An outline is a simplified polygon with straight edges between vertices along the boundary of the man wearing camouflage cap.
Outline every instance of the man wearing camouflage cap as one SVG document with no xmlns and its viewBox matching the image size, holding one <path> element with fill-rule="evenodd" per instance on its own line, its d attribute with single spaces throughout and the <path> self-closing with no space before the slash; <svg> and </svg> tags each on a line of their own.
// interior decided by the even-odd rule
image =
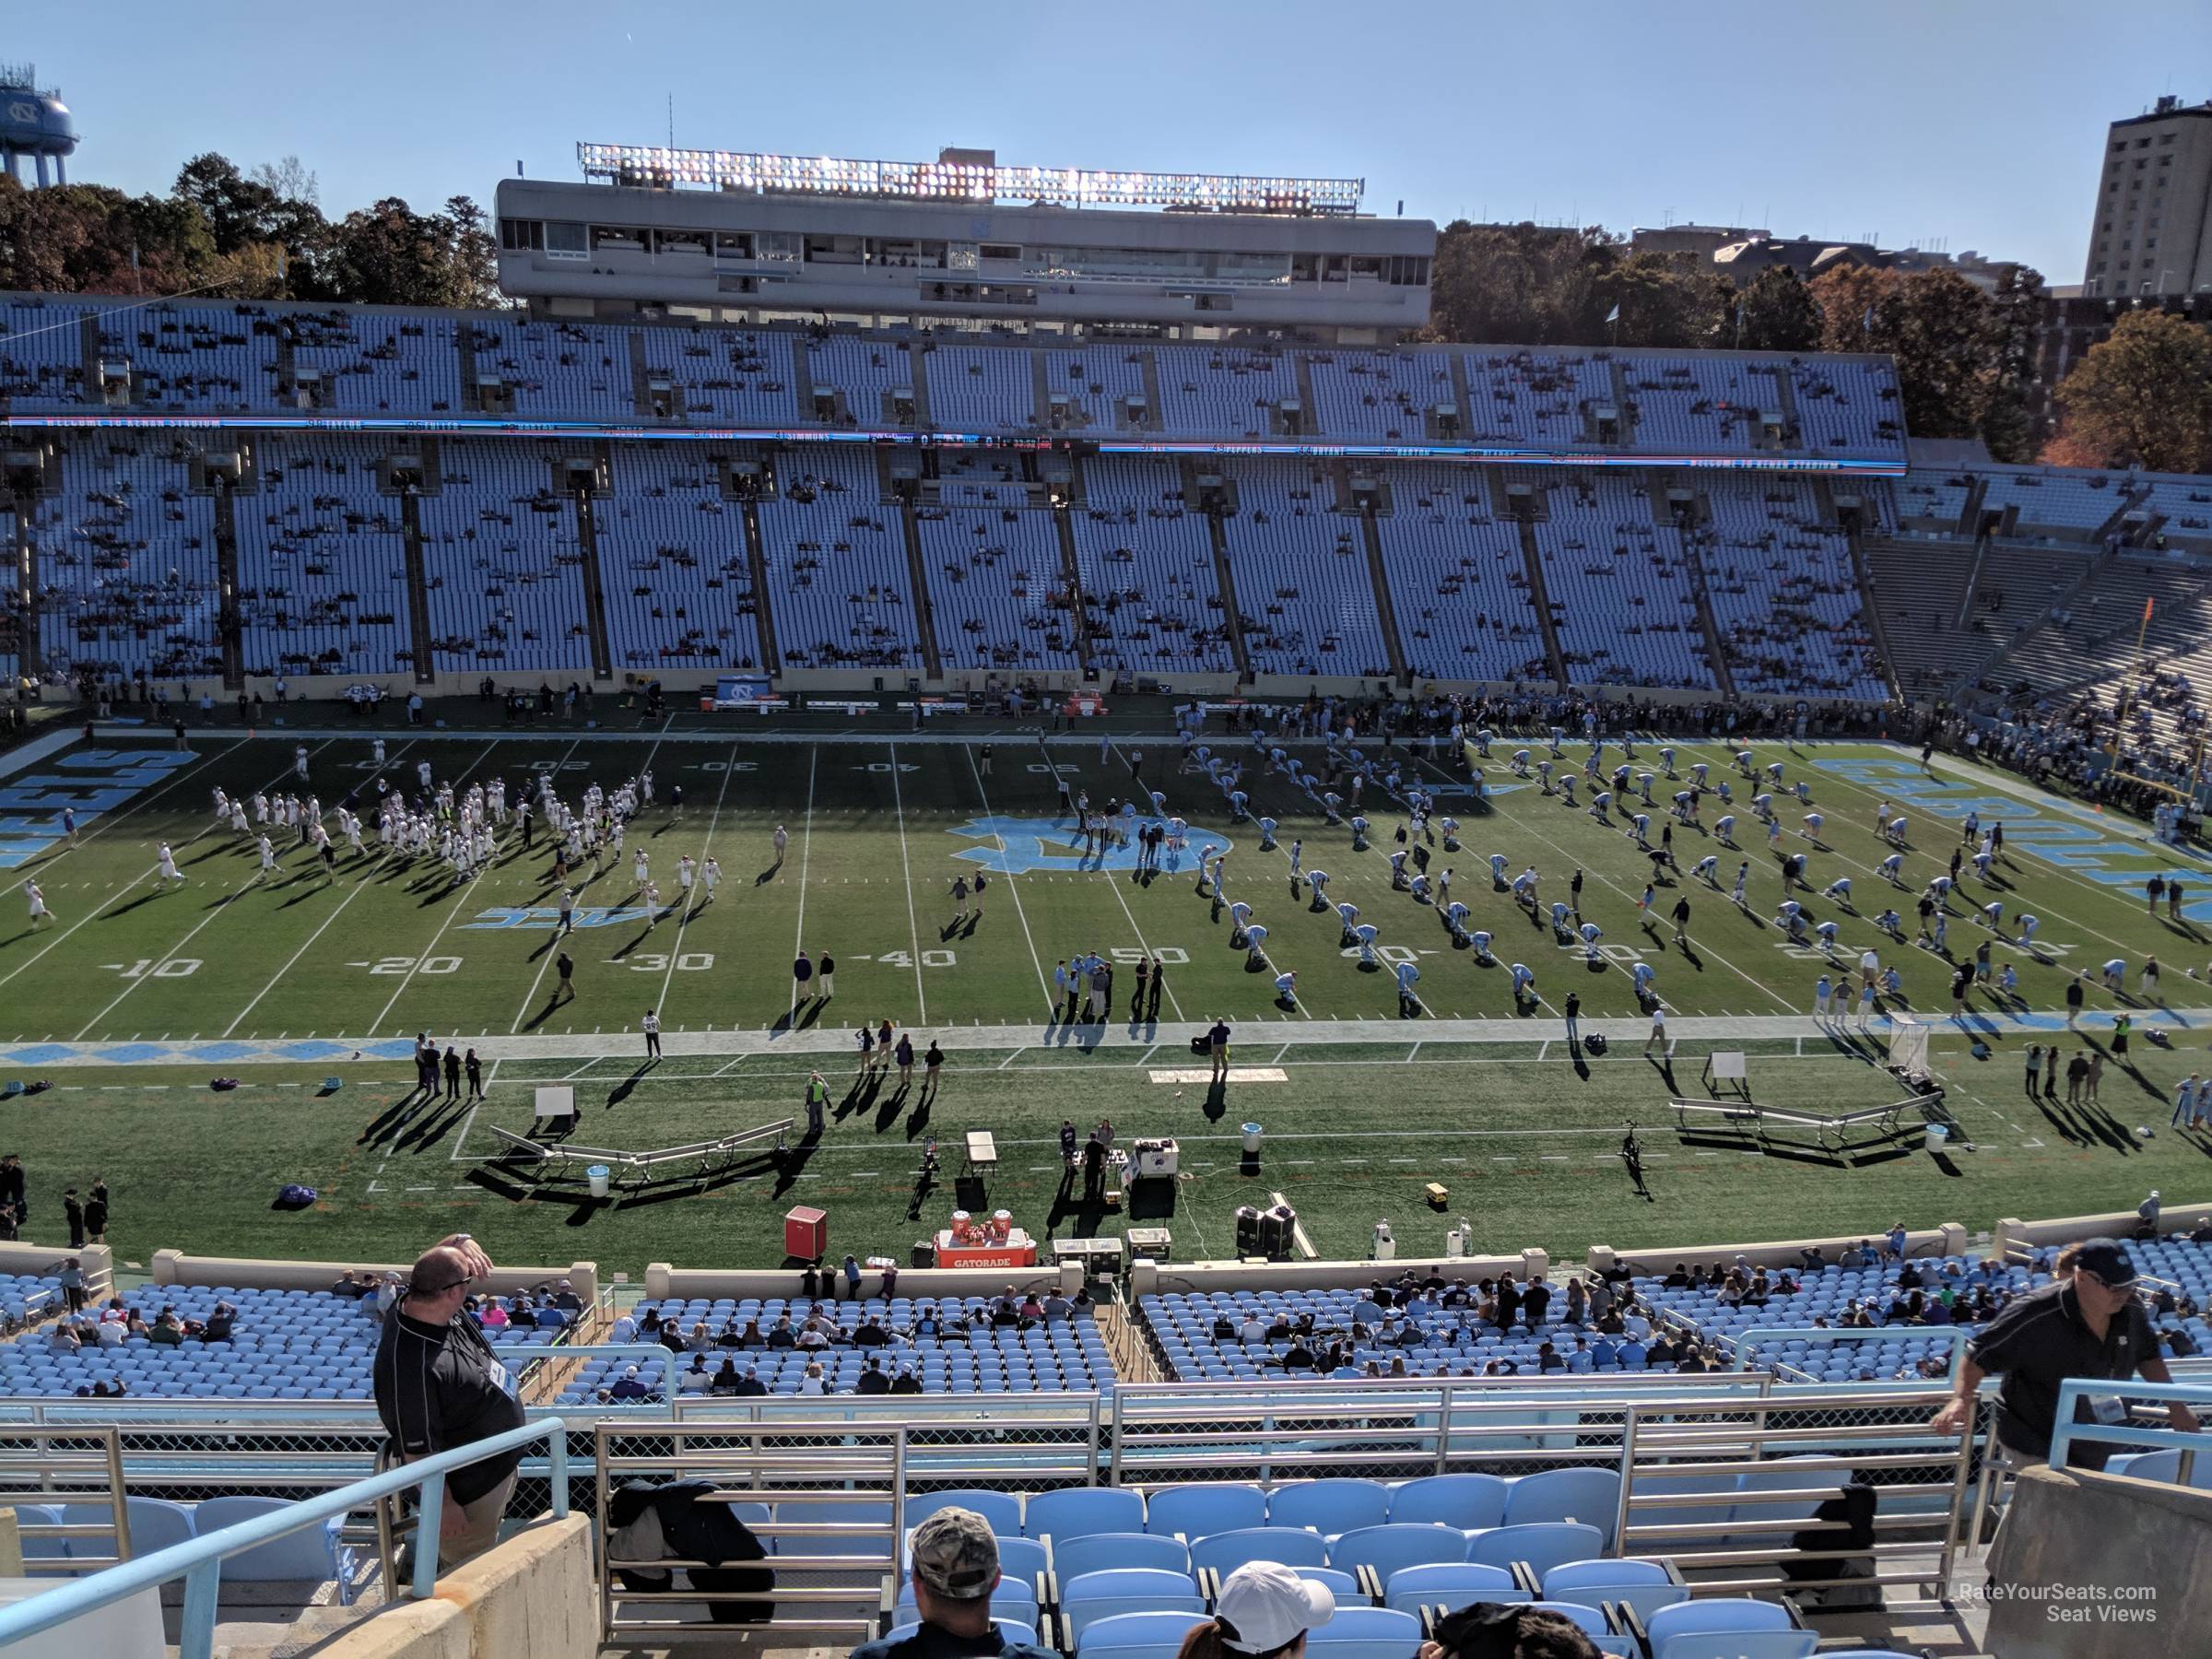
<svg viewBox="0 0 2212 1659">
<path fill-rule="evenodd" d="M 1000 1580 L 998 1547 L 988 1522 L 977 1512 L 955 1507 L 936 1511 L 914 1528 L 910 1541 L 911 1580 L 919 1622 L 906 1638 L 865 1643 L 854 1650 L 851 1659 L 959 1659 L 990 1655 L 1006 1659 L 1054 1659 L 1041 1648 L 1002 1636 L 992 1617 L 992 1595 Z"/>
</svg>

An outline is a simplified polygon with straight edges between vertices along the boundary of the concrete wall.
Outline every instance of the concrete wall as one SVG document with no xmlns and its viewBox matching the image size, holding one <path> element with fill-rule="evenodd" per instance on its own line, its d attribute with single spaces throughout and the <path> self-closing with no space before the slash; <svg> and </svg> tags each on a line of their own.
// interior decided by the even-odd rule
<svg viewBox="0 0 2212 1659">
<path fill-rule="evenodd" d="M 2140 1225 L 2136 1214 L 2130 1211 L 2030 1221 L 2008 1218 L 1999 1221 L 1992 1241 L 1993 1253 L 2000 1254 L 2012 1248 L 2031 1249 L 2100 1237 L 2131 1238 Z M 2212 1218 L 2212 1203 L 2161 1198 L 2160 1233 L 2185 1235 L 2201 1221 Z"/>
<path fill-rule="evenodd" d="M 412 1263 L 367 1264 L 360 1261 L 280 1261 L 188 1255 L 176 1250 L 156 1251 L 149 1263 L 154 1284 L 201 1287 L 232 1286 L 266 1288 L 326 1289 L 347 1271 L 396 1272 L 405 1277 Z M 599 1279 L 595 1262 L 577 1262 L 565 1266 L 509 1266 L 497 1268 L 482 1288 L 495 1294 L 510 1294 L 566 1278 L 577 1295 L 588 1305 L 596 1298 Z"/>
<path fill-rule="evenodd" d="M 600 1632 L 589 1520 L 580 1514 L 540 1522 L 441 1579 L 430 1599 L 389 1605 L 313 1647 L 317 1659 L 596 1659 Z M 265 1649 L 230 1648 L 231 1659 L 270 1659 L 297 1650 L 289 1633 L 274 1637 Z"/>
<path fill-rule="evenodd" d="M 112 1265 L 112 1247 L 102 1245 L 88 1245 L 73 1251 L 65 1244 L 19 1241 L 0 1242 L 0 1273 L 30 1276 L 52 1275 L 68 1257 L 76 1256 L 86 1276 L 88 1286 L 98 1286 L 110 1281 Z"/>
<path fill-rule="evenodd" d="M 1676 1262 L 1710 1267 L 1733 1265 L 1739 1253 L 1756 1265 L 1801 1265 L 1805 1249 L 1817 1248 L 1831 1262 L 1842 1249 L 1870 1238 L 1878 1248 L 1884 1246 L 1884 1236 L 1878 1233 L 1824 1238 L 1809 1238 L 1756 1243 L 1667 1247 L 1634 1252 L 1618 1252 L 1607 1245 L 1592 1245 L 1585 1260 L 1591 1273 L 1599 1273 L 1623 1261 L 1639 1274 L 1665 1273 Z M 1969 1234 L 1960 1223 L 1946 1223 L 1936 1228 L 1908 1231 L 1906 1249 L 1910 1258 L 1959 1254 L 1965 1251 Z"/>
<path fill-rule="evenodd" d="M 2036 1467 L 2022 1473 L 1989 1563 L 1993 1583 L 1984 1646 L 2006 1659 L 2138 1659 L 2145 1654 L 2186 1654 L 2205 1652 L 2212 1631 L 2212 1492 L 2107 1475 Z"/>
<path fill-rule="evenodd" d="M 1080 1280 L 1080 1267 L 1061 1268 L 1042 1260 L 1037 1266 L 1021 1268 L 910 1269 L 900 1265 L 897 1280 L 898 1294 L 904 1297 L 995 1296 L 1011 1284 L 1018 1293 L 1035 1288 L 1041 1294 L 1055 1285 L 1070 1292 Z M 643 1294 L 648 1300 L 791 1297 L 801 1293 L 798 1270 L 679 1269 L 666 1263 L 651 1263 L 644 1271 Z M 865 1268 L 862 1282 L 863 1295 L 881 1294 L 881 1272 Z M 832 1252 L 830 1266 L 841 1264 L 842 1252 Z"/>
</svg>

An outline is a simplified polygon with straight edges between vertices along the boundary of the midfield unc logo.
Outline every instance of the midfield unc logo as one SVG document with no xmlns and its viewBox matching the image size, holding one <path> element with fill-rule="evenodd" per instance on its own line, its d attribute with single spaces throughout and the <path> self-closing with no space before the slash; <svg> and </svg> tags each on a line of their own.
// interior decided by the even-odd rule
<svg viewBox="0 0 2212 1659">
<path fill-rule="evenodd" d="M 1133 836 L 1130 843 L 1086 853 L 1081 834 L 1069 819 L 993 815 L 972 818 L 947 832 L 966 839 L 992 841 L 995 844 L 961 849 L 954 857 L 981 865 L 990 872 L 1007 875 L 1035 872 L 1067 873 L 1104 870 L 1133 870 L 1138 867 L 1138 848 Z M 1187 848 L 1180 853 L 1171 848 L 1162 848 L 1159 867 L 1170 872 L 1194 865 L 1198 851 L 1209 843 L 1221 854 L 1230 851 L 1234 842 L 1221 831 L 1192 823 L 1186 829 Z M 1159 820 L 1139 818 L 1138 825 Z"/>
</svg>

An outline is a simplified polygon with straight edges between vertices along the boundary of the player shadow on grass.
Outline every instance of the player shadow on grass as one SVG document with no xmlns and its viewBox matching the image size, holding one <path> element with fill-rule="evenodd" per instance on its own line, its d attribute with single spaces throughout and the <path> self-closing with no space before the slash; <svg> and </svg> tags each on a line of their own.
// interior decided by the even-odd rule
<svg viewBox="0 0 2212 1659">
<path fill-rule="evenodd" d="M 639 1084 L 663 1063 L 660 1056 L 652 1056 L 643 1061 L 610 1090 L 605 1102 L 606 1109 L 612 1109 L 628 1099 Z"/>
</svg>

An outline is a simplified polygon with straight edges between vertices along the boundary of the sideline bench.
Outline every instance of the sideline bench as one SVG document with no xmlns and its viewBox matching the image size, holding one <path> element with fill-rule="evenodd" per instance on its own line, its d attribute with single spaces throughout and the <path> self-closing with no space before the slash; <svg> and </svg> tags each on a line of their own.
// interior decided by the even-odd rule
<svg viewBox="0 0 2212 1659">
<path fill-rule="evenodd" d="M 724 1171 L 743 1157 L 758 1152 L 772 1137 L 774 1153 L 783 1153 L 794 1118 L 785 1118 L 714 1140 L 641 1152 L 632 1152 L 586 1147 L 570 1143 L 544 1143 L 493 1125 L 489 1130 L 503 1154 L 547 1164 L 605 1164 L 610 1171 L 643 1178 L 669 1165 L 692 1162 L 696 1179 Z"/>
<path fill-rule="evenodd" d="M 1765 1142 L 1770 1125 L 1814 1129 L 1823 1145 L 1841 1151 L 1847 1131 L 1870 1124 L 1889 1135 L 1899 1133 L 1900 1114 L 1910 1108 L 1940 1109 L 1943 1096 L 1939 1091 L 1926 1095 L 1916 1095 L 1878 1107 L 1832 1113 L 1759 1104 L 1751 1100 L 1694 1100 L 1674 1098 L 1668 1103 L 1676 1112 L 1678 1131 L 1689 1129 L 1691 1113 L 1714 1117 Z"/>
</svg>

